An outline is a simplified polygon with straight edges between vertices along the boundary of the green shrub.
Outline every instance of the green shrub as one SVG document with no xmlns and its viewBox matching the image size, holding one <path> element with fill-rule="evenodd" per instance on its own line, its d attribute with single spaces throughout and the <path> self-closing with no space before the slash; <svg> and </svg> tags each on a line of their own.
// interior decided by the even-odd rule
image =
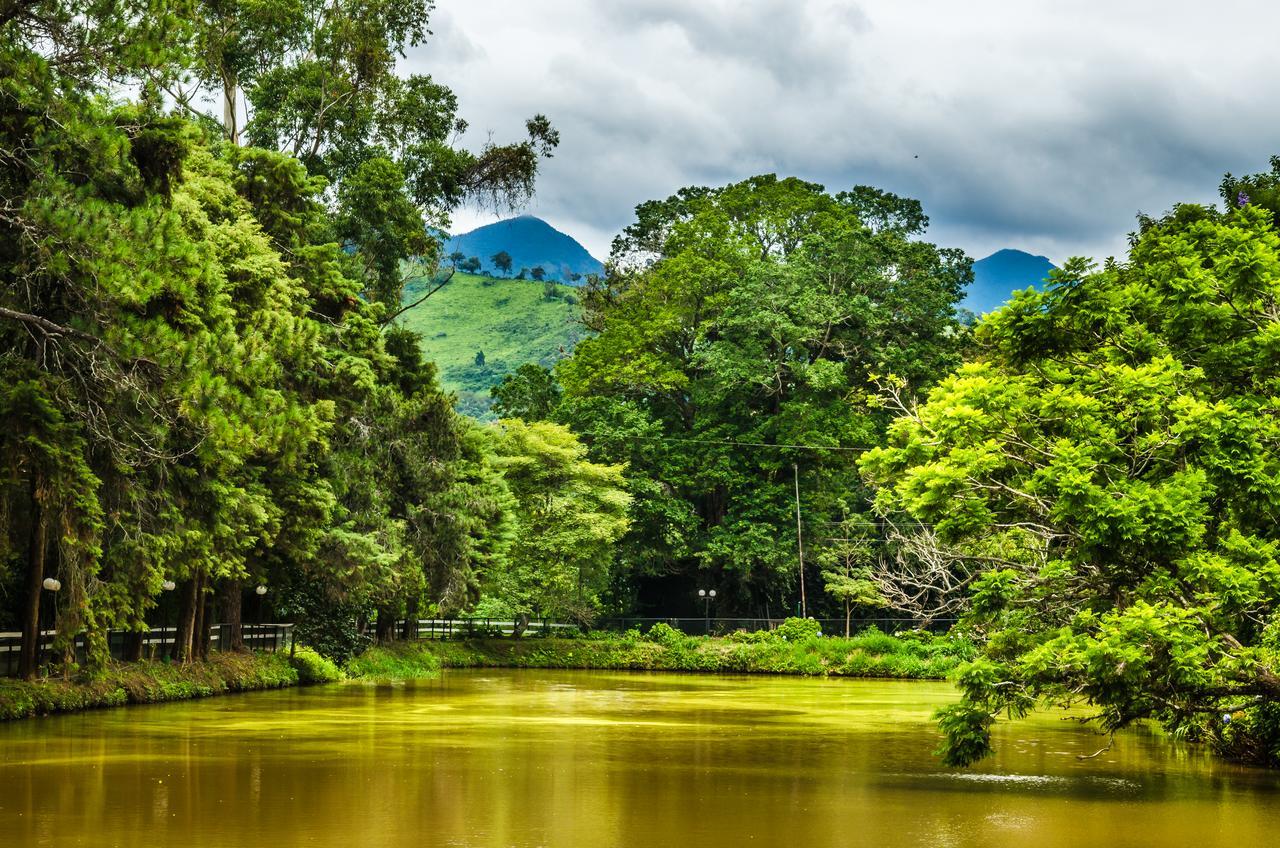
<svg viewBox="0 0 1280 848">
<path fill-rule="evenodd" d="M 670 648 L 680 645 L 686 637 L 679 631 L 664 622 L 658 622 L 651 626 L 644 638 L 650 642 Z"/>
<path fill-rule="evenodd" d="M 435 677 L 441 667 L 441 661 L 431 643 L 425 641 L 404 643 L 395 645 L 374 647 L 348 661 L 346 665 L 346 672 L 350 677 L 376 680 L 405 680 Z"/>
<path fill-rule="evenodd" d="M 914 648 L 919 647 L 919 642 L 903 642 L 892 635 L 886 634 L 875 627 L 871 626 L 852 637 L 851 641 L 864 651 L 873 654 L 889 654 L 905 652 L 909 647 Z"/>
<path fill-rule="evenodd" d="M 798 643 L 821 635 L 820 625 L 816 620 L 793 617 L 789 617 L 774 631 L 774 635 L 789 642 Z"/>
<path fill-rule="evenodd" d="M 309 647 L 298 647 L 289 661 L 297 672 L 299 681 L 306 684 L 336 682 L 342 680 L 345 676 L 342 670 L 336 663 Z"/>
<path fill-rule="evenodd" d="M 753 631 L 737 630 L 724 637 L 727 641 L 738 643 L 756 644 L 777 641 L 781 641 L 775 630 L 761 630 Z"/>
<path fill-rule="evenodd" d="M 894 638 L 902 642 L 915 642 L 928 645 L 936 641 L 937 637 L 932 633 L 928 631 L 919 629 L 911 629 L 893 633 Z M 873 626 L 866 628 L 869 630 L 879 630 Z"/>
</svg>

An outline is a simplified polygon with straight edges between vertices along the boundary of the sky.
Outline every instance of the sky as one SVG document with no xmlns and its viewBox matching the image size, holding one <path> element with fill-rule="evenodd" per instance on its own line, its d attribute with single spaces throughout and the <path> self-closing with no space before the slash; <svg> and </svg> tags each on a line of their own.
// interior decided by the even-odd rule
<svg viewBox="0 0 1280 848">
<path fill-rule="evenodd" d="M 1178 202 L 1214 202 L 1222 174 L 1266 171 L 1270 155 L 1280 152 L 1280 113 L 1274 98 L 1280 54 L 1273 45 L 1280 7 L 1264 0 L 1052 0 L 562 0 L 437 0 L 430 41 L 407 52 L 401 71 L 429 74 L 454 89 L 470 128 L 463 142 L 473 147 L 521 138 L 525 118 L 544 112 L 561 133 L 561 146 L 542 169 L 536 196 L 525 210 L 578 238 L 599 259 L 643 200 L 666 197 L 684 185 L 721 185 L 765 172 L 799 176 L 837 191 L 863 183 L 921 200 L 931 220 L 929 240 L 964 249 L 977 259 L 1005 246 L 1045 255 L 1058 263 L 1071 256 L 1122 256 L 1137 213 L 1159 214 Z M 468 208 L 453 217 L 455 233 L 495 220 L 494 213 Z"/>
</svg>

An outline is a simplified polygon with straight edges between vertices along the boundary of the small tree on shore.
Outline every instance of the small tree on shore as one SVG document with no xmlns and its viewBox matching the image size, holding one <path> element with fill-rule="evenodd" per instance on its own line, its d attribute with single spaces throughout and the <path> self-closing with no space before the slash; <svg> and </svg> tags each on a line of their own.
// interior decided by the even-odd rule
<svg viewBox="0 0 1280 848">
<path fill-rule="evenodd" d="M 818 560 L 826 593 L 843 605 L 845 622 L 844 633 L 846 638 L 850 636 L 852 610 L 856 607 L 878 607 L 884 604 L 870 575 L 873 554 L 869 540 L 852 534 L 853 530 L 842 523 L 840 538 L 832 540 L 832 544 L 818 552 Z"/>
</svg>

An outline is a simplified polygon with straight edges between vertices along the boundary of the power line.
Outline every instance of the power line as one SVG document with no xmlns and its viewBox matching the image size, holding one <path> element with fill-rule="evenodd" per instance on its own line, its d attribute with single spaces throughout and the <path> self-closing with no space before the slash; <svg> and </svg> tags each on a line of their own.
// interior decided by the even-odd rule
<svg viewBox="0 0 1280 848">
<path fill-rule="evenodd" d="M 792 444 L 759 443 L 730 440 L 715 440 L 660 436 L 649 436 L 633 434 L 628 434 L 623 438 L 665 442 L 763 448 L 847 452 L 864 452 L 872 449 L 877 446 L 827 446 Z M 581 434 L 600 438 L 599 434 L 588 431 L 574 431 Z"/>
<path fill-rule="evenodd" d="M 884 445 L 878 445 L 831 446 L 784 443 L 767 443 L 727 440 L 704 439 L 669 436 L 654 436 L 629 433 L 627 434 L 609 434 L 627 440 L 638 440 L 677 443 L 782 449 L 842 452 L 865 452 Z M 579 430 L 569 424 L 569 428 L 575 435 L 592 437 L 598 439 L 609 437 L 592 430 Z"/>
<path fill-rule="evenodd" d="M 809 524 L 814 524 L 834 526 L 845 526 L 856 527 L 860 526 L 871 527 L 891 527 L 897 525 L 906 525 L 907 529 L 928 528 L 936 527 L 935 523 L 914 521 L 906 522 L 895 522 L 887 520 L 881 521 L 852 521 L 824 520 L 822 521 L 810 521 Z"/>
</svg>

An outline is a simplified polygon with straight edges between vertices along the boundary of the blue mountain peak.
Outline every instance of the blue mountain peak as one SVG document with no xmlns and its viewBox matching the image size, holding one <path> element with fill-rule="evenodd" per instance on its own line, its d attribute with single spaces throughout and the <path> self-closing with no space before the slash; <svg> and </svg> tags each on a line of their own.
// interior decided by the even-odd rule
<svg viewBox="0 0 1280 848">
<path fill-rule="evenodd" d="M 455 252 L 479 259 L 486 273 L 499 274 L 492 260 L 493 256 L 504 251 L 512 257 L 512 276 L 522 269 L 529 271 L 536 267 L 542 267 L 548 278 L 572 284 L 582 282 L 574 275 L 600 274 L 604 269 L 603 263 L 596 259 L 577 241 L 541 219 L 531 215 L 522 215 L 490 224 L 451 238 L 445 243 L 443 255 L 447 257 Z"/>
<path fill-rule="evenodd" d="M 1015 291 L 1031 287 L 1040 288 L 1047 276 L 1055 267 L 1049 258 L 1014 249 L 1003 249 L 973 263 L 974 280 L 960 305 L 978 315 L 992 311 L 1003 305 Z"/>
</svg>

